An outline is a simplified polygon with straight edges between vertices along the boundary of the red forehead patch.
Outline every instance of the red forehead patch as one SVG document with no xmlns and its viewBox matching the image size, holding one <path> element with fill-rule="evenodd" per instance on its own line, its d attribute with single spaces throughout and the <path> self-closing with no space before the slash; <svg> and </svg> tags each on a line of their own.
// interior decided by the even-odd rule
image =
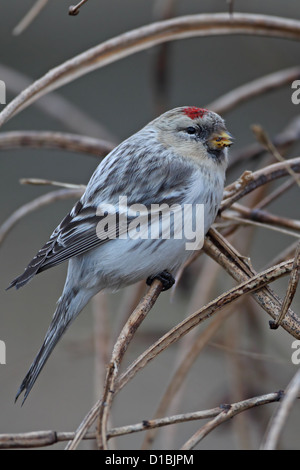
<svg viewBox="0 0 300 470">
<path fill-rule="evenodd" d="M 188 117 L 192 119 L 201 118 L 208 112 L 208 110 L 204 108 L 192 107 L 185 107 L 183 111 Z"/>
</svg>

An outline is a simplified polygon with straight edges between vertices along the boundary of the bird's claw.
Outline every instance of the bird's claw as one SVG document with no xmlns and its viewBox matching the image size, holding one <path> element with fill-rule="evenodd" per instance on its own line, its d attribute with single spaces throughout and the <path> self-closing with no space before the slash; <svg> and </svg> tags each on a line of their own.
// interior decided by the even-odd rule
<svg viewBox="0 0 300 470">
<path fill-rule="evenodd" d="M 163 271 L 157 275 L 149 276 L 146 281 L 147 285 L 151 285 L 155 279 L 159 280 L 162 284 L 163 286 L 162 291 L 165 291 L 169 289 L 174 285 L 175 281 L 174 276 L 173 278 L 172 274 L 167 271 Z"/>
</svg>

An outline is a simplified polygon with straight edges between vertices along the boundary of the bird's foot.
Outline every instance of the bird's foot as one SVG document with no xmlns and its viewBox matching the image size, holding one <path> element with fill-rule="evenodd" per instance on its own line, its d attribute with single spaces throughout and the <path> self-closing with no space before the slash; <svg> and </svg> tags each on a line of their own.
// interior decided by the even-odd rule
<svg viewBox="0 0 300 470">
<path fill-rule="evenodd" d="M 154 280 L 156 279 L 160 281 L 162 283 L 163 287 L 162 291 L 165 291 L 169 289 L 174 285 L 175 281 L 174 276 L 173 278 L 172 274 L 167 271 L 163 271 L 157 275 L 149 276 L 146 281 L 147 285 L 151 285 Z"/>
</svg>

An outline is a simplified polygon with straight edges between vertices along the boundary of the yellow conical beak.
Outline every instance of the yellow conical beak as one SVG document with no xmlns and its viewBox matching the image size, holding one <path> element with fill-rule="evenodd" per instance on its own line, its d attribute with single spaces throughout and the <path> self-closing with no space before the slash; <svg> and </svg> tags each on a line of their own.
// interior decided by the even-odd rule
<svg viewBox="0 0 300 470">
<path fill-rule="evenodd" d="M 222 132 L 213 134 L 209 142 L 211 146 L 212 147 L 216 149 L 221 149 L 225 147 L 229 147 L 233 142 L 233 137 L 226 131 L 220 131 Z"/>
</svg>

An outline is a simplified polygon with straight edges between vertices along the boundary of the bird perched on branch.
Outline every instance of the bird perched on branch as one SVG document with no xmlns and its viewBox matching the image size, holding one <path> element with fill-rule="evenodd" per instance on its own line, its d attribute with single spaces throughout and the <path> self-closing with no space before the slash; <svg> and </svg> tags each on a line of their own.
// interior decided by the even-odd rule
<svg viewBox="0 0 300 470">
<path fill-rule="evenodd" d="M 102 289 L 117 289 L 145 279 L 149 285 L 156 278 L 160 279 L 165 290 L 172 286 L 176 272 L 192 253 L 187 247 L 188 235 L 185 226 L 181 237 L 175 234 L 174 219 L 166 225 L 174 231 L 169 237 L 163 237 L 162 219 L 149 219 L 149 214 L 141 214 L 137 224 L 133 214 L 137 207 L 142 212 L 154 207 L 163 207 L 167 211 L 171 208 L 203 205 L 204 211 L 203 236 L 207 232 L 215 218 L 222 198 L 227 164 L 227 147 L 231 145 L 233 139 L 226 129 L 224 120 L 214 112 L 202 108 L 186 106 L 168 111 L 155 119 L 119 145 L 105 157 L 93 174 L 82 197 L 53 232 L 49 240 L 32 260 L 21 275 L 11 282 L 10 287 L 21 288 L 37 274 L 68 259 L 68 271 L 64 288 L 42 346 L 32 364 L 18 391 L 16 398 L 24 391 L 24 402 L 49 356 L 62 335 L 92 297 Z M 180 219 L 184 225 L 195 223 L 195 216 Z"/>
</svg>

